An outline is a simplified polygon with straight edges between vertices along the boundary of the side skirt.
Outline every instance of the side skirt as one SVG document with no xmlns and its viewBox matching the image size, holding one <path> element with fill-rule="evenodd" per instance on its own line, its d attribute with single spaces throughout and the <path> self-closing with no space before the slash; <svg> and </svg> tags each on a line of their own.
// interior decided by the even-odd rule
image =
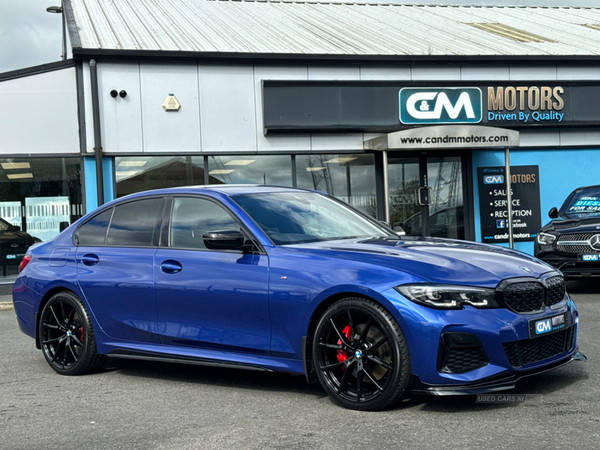
<svg viewBox="0 0 600 450">
<path fill-rule="evenodd" d="M 206 366 L 225 368 L 241 369 L 268 372 L 274 372 L 273 370 L 254 365 L 239 363 L 235 363 L 223 361 L 210 360 L 201 358 L 174 356 L 145 352 L 122 350 L 115 350 L 108 353 L 107 356 L 112 358 L 131 359 L 164 362 L 186 364 Z"/>
</svg>

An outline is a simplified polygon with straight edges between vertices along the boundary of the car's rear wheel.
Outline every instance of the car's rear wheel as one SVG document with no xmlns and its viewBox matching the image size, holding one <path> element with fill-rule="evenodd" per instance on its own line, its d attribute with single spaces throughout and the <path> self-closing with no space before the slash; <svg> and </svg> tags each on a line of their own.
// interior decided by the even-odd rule
<svg viewBox="0 0 600 450">
<path fill-rule="evenodd" d="M 97 354 L 95 336 L 89 315 L 80 298 L 73 293 L 64 291 L 56 294 L 44 306 L 39 323 L 39 337 L 44 356 L 49 365 L 57 372 L 64 375 L 77 375 L 96 370 L 104 363 L 106 357 Z"/>
<path fill-rule="evenodd" d="M 337 404 L 349 408 L 359 410 L 378 410 L 391 406 L 399 401 L 408 391 L 411 371 L 408 350 L 404 336 L 397 322 L 385 308 L 372 301 L 359 298 L 348 298 L 336 302 L 323 313 L 316 327 L 313 342 L 313 361 L 317 375 L 323 387 Z"/>
</svg>

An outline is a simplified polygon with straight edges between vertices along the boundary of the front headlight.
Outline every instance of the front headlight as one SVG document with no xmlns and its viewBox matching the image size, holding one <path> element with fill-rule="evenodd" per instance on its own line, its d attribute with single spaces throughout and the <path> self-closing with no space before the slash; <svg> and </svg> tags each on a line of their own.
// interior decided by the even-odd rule
<svg viewBox="0 0 600 450">
<path fill-rule="evenodd" d="M 437 284 L 422 284 L 408 284 L 395 287 L 396 290 L 411 301 L 436 309 L 461 309 L 465 305 L 469 305 L 478 308 L 498 308 L 499 306 L 496 300 L 495 289 L 479 288 L 475 287 Z"/>
<path fill-rule="evenodd" d="M 538 244 L 543 245 L 549 245 L 553 244 L 556 239 L 556 236 L 552 234 L 541 232 L 537 235 L 537 240 Z"/>
</svg>

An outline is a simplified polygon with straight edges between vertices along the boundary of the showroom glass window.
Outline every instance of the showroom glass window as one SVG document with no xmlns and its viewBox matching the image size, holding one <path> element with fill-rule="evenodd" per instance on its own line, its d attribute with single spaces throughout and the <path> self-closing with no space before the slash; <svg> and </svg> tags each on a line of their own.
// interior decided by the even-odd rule
<svg viewBox="0 0 600 450">
<path fill-rule="evenodd" d="M 296 155 L 296 173 L 297 187 L 318 190 L 330 194 L 375 218 L 377 212 L 374 156 L 369 154 L 330 154 L 326 155 Z"/>
<path fill-rule="evenodd" d="M 290 155 L 242 155 L 240 156 L 210 156 L 208 159 L 208 167 L 210 180 L 210 184 L 253 184 L 287 186 L 292 186 L 292 160 Z"/>
<path fill-rule="evenodd" d="M 214 202 L 203 198 L 187 197 L 174 198 L 172 214 L 170 234 L 170 247 L 175 248 L 207 250 L 203 240 L 203 235 L 208 232 L 217 231 L 240 231 L 240 225 L 225 209 Z"/>
<path fill-rule="evenodd" d="M 163 157 L 115 157 L 116 197 L 120 197 L 134 193 L 154 189 L 205 184 L 204 165 L 204 156 L 185 156 Z"/>
<path fill-rule="evenodd" d="M 175 156 L 115 157 L 116 197 L 146 190 L 171 187 L 211 184 L 260 184 L 290 186 L 320 190 L 336 197 L 376 218 L 376 190 L 374 156 L 370 154 L 322 154 L 300 155 L 248 155 L 206 156 Z M 295 181 L 293 170 L 295 162 Z"/>
<path fill-rule="evenodd" d="M 81 161 L 79 157 L 65 158 L 32 158 L 16 157 L 14 158 L 0 158 L 0 217 L 12 225 L 17 226 L 23 231 L 42 241 L 46 241 L 59 234 L 61 222 L 71 223 L 80 218 L 83 212 L 82 201 L 81 170 Z M 14 267 L 0 267 L 0 282 L 9 280 L 16 275 L 18 265 Z"/>
</svg>

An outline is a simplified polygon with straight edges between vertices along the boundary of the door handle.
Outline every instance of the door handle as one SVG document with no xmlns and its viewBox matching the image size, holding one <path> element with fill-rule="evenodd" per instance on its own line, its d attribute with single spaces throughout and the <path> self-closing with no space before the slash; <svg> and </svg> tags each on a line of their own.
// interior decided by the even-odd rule
<svg viewBox="0 0 600 450">
<path fill-rule="evenodd" d="M 417 201 L 419 206 L 428 206 L 430 205 L 430 201 L 432 190 L 432 188 L 428 187 L 421 187 L 416 190 Z"/>
<path fill-rule="evenodd" d="M 99 258 L 97 255 L 93 254 L 85 254 L 81 259 L 82 263 L 87 266 L 92 266 L 98 263 L 99 262 Z"/>
<path fill-rule="evenodd" d="M 183 268 L 183 266 L 178 261 L 172 260 L 166 260 L 161 263 L 160 267 L 163 272 L 172 274 L 180 272 Z"/>
</svg>

